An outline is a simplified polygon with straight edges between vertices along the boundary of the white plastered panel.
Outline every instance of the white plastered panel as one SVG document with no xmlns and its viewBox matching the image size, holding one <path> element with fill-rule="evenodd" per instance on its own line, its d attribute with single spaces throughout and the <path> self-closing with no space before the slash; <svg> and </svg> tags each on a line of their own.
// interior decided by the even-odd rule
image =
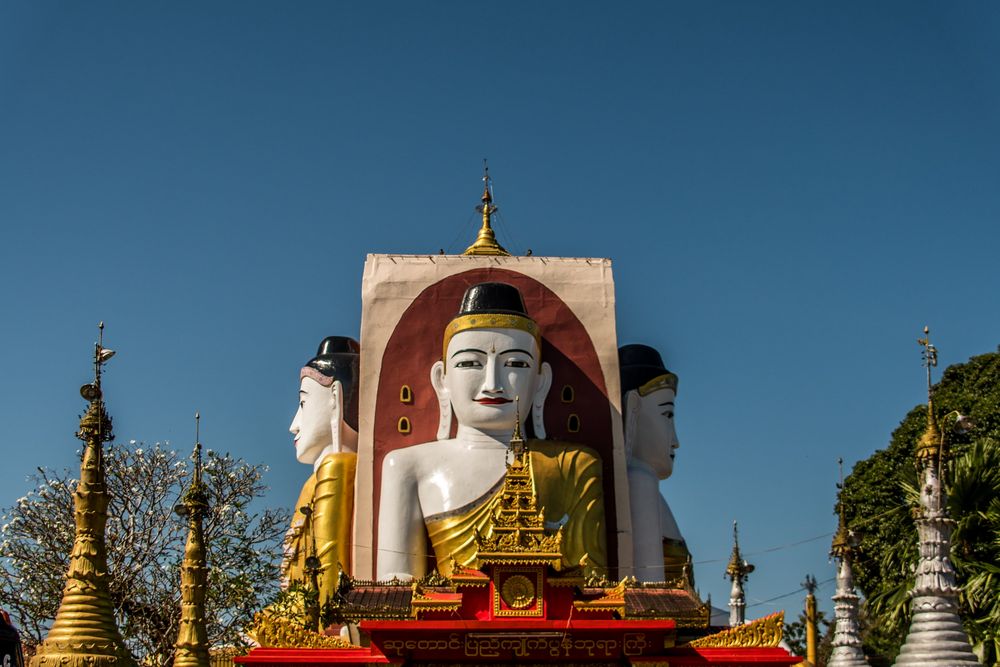
<svg viewBox="0 0 1000 667">
<path fill-rule="evenodd" d="M 411 302 L 427 287 L 450 276 L 477 268 L 496 267 L 524 274 L 538 281 L 554 292 L 574 313 L 588 332 L 596 350 L 610 401 L 613 431 L 613 458 L 616 519 L 618 534 L 618 559 L 622 575 L 628 574 L 632 560 L 631 526 L 624 443 L 621 424 L 620 383 L 617 350 L 614 286 L 610 259 L 596 258 L 494 257 L 435 255 L 392 255 L 370 254 L 366 259 L 362 288 L 361 361 L 358 463 L 356 489 L 353 560 L 355 577 L 368 578 L 373 577 L 373 546 L 374 414 L 383 354 L 396 325 Z"/>
</svg>

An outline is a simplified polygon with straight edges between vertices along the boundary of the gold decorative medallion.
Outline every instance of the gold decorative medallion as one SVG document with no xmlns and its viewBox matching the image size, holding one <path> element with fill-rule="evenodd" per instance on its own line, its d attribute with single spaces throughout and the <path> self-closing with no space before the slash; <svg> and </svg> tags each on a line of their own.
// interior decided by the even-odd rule
<svg viewBox="0 0 1000 667">
<path fill-rule="evenodd" d="M 502 586 L 501 593 L 501 597 L 508 607 L 515 609 L 522 609 L 528 607 L 534 602 L 536 595 L 535 587 L 531 580 L 523 575 L 518 574 L 508 577 Z"/>
</svg>

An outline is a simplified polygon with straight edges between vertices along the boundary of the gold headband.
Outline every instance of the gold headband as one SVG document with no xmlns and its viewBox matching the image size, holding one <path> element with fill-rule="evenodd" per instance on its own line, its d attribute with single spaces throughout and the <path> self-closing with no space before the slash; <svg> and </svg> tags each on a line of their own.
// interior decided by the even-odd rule
<svg viewBox="0 0 1000 667">
<path fill-rule="evenodd" d="M 650 380 L 644 384 L 640 386 L 637 390 L 640 396 L 645 396 L 657 390 L 667 388 L 671 389 L 677 394 L 678 378 L 674 373 L 667 372 Z"/>
<path fill-rule="evenodd" d="M 442 359 L 446 360 L 448 345 L 453 336 L 460 332 L 473 329 L 515 329 L 527 332 L 534 337 L 540 354 L 541 348 L 541 337 L 538 325 L 532 320 L 522 315 L 499 313 L 487 313 L 483 314 L 475 314 L 461 315 L 453 319 L 447 326 L 444 333 Z"/>
</svg>

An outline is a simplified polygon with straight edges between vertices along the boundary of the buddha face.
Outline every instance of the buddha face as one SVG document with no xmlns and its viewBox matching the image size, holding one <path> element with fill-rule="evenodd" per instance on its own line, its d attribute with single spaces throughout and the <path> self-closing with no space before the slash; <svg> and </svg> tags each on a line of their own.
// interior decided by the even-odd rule
<svg viewBox="0 0 1000 667">
<path fill-rule="evenodd" d="M 314 464 L 323 450 L 334 443 L 334 425 L 340 422 L 340 402 L 337 395 L 341 392 L 341 382 L 335 381 L 328 388 L 309 376 L 301 379 L 299 395 L 299 407 L 288 430 L 293 434 L 297 461 L 308 464 Z"/>
<path fill-rule="evenodd" d="M 675 451 L 679 446 L 675 428 L 674 415 L 676 394 L 673 389 L 665 387 L 651 392 L 645 396 L 641 396 L 638 391 L 630 392 L 628 409 L 637 411 L 634 428 L 632 449 L 634 457 L 650 465 L 661 479 L 665 479 L 672 474 Z"/>
<path fill-rule="evenodd" d="M 536 340 L 530 333 L 516 329 L 473 329 L 460 332 L 449 341 L 444 360 L 436 363 L 432 371 L 432 383 L 441 400 L 449 400 L 459 425 L 490 433 L 510 435 L 518 408 L 523 422 L 532 404 L 539 399 L 543 400 L 551 382 L 551 368 L 541 362 Z M 515 405 L 516 397 L 520 399 L 519 408 Z"/>
</svg>

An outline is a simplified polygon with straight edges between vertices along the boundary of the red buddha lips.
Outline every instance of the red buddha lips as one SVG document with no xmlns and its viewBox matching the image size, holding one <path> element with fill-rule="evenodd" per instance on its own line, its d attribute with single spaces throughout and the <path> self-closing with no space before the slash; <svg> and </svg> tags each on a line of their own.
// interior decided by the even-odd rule
<svg viewBox="0 0 1000 667">
<path fill-rule="evenodd" d="M 510 399 L 499 397 L 483 397 L 485 398 L 475 399 L 476 402 L 485 405 L 499 405 L 506 404 L 512 402 Z"/>
</svg>

